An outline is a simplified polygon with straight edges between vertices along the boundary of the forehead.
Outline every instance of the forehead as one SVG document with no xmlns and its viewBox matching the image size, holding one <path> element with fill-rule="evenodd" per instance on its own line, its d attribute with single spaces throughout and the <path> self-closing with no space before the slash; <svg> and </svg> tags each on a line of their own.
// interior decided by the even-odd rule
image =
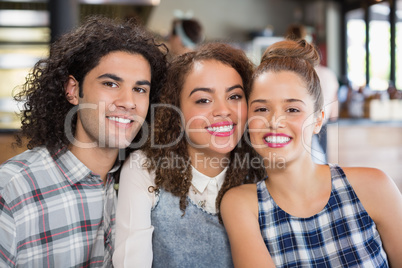
<svg viewBox="0 0 402 268">
<path fill-rule="evenodd" d="M 274 72 L 269 71 L 263 73 L 256 77 L 253 83 L 250 99 L 263 97 L 266 99 L 274 99 L 295 98 L 299 98 L 301 99 L 309 96 L 306 84 L 303 80 L 299 75 L 295 73 L 290 71 L 286 71 Z"/>
<path fill-rule="evenodd" d="M 98 65 L 89 72 L 106 72 L 116 73 L 118 72 L 124 74 L 131 74 L 135 73 L 139 75 L 151 75 L 151 68 L 149 63 L 147 59 L 142 56 L 141 54 L 125 52 L 126 51 L 114 51 L 107 54 L 100 58 Z"/>
<path fill-rule="evenodd" d="M 121 62 L 129 62 L 134 60 L 133 64 L 136 64 L 137 61 L 146 62 L 149 66 L 149 63 L 147 59 L 142 55 L 138 53 L 133 53 L 125 51 L 112 51 L 107 54 L 102 56 L 99 61 L 98 65 L 103 64 L 108 64 L 116 62 L 118 63 Z"/>
<path fill-rule="evenodd" d="M 234 82 L 242 84 L 242 79 L 239 73 L 231 66 L 223 63 L 217 60 L 211 59 L 205 60 L 195 61 L 192 66 L 186 77 L 184 77 L 184 85 L 196 84 L 200 83 L 205 85 L 203 86 L 226 83 L 232 85 Z"/>
<path fill-rule="evenodd" d="M 203 60 L 198 60 L 194 61 L 188 75 L 195 75 L 193 74 L 199 75 L 202 73 L 214 73 L 216 69 L 226 69 L 228 68 L 233 69 L 232 67 L 217 60 L 213 59 L 201 59 Z"/>
</svg>

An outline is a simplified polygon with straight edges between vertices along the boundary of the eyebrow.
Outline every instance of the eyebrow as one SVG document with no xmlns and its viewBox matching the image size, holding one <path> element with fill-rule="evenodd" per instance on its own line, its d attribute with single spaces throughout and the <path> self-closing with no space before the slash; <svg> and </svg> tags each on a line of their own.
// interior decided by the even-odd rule
<svg viewBox="0 0 402 268">
<path fill-rule="evenodd" d="M 151 83 L 147 80 L 139 80 L 141 81 L 137 81 L 136 84 L 139 85 L 146 85 L 151 86 Z"/>
<path fill-rule="evenodd" d="M 189 95 L 189 97 L 194 93 L 198 91 L 204 91 L 202 92 L 212 93 L 216 91 L 210 88 L 200 87 L 201 88 L 196 88 L 191 91 Z M 230 87 L 226 89 L 226 92 L 229 92 L 237 88 L 239 88 L 243 90 L 244 92 L 244 88 L 239 84 L 237 84 L 235 85 Z"/>
<path fill-rule="evenodd" d="M 300 99 L 297 99 L 291 98 L 289 99 L 285 99 L 284 102 L 288 103 L 299 102 L 306 106 L 306 103 Z"/>
<path fill-rule="evenodd" d="M 119 82 L 123 81 L 124 80 L 120 77 L 114 74 L 106 73 L 104 74 L 99 76 L 98 79 L 105 78 L 109 78 Z"/>
<path fill-rule="evenodd" d="M 288 103 L 299 102 L 306 106 L 305 102 L 301 101 L 303 100 L 291 98 L 289 99 L 282 100 L 284 101 L 282 102 Z M 251 105 L 255 103 L 266 103 L 270 102 L 269 100 L 265 99 L 256 99 L 252 101 L 251 100 L 250 105 Z"/>
<path fill-rule="evenodd" d="M 98 77 L 98 79 L 105 78 L 109 78 L 114 80 L 118 82 L 122 82 L 123 80 L 122 78 L 114 74 L 109 73 L 105 73 L 107 74 L 104 74 Z M 138 85 L 146 85 L 151 86 L 151 85 L 150 81 L 146 80 L 140 80 L 135 83 Z"/>
</svg>

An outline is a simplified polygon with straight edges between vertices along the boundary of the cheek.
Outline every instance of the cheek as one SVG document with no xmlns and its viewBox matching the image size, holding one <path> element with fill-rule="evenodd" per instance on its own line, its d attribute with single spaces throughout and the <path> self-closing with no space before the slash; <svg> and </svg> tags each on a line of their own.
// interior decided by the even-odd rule
<svg viewBox="0 0 402 268">
<path fill-rule="evenodd" d="M 208 125 L 210 124 L 210 123 L 206 116 L 200 111 L 193 109 L 187 109 L 182 111 L 185 122 L 184 121 L 186 129 L 192 129 L 203 128 Z"/>
<path fill-rule="evenodd" d="M 136 108 L 138 112 L 138 116 L 144 119 L 144 121 L 146 117 L 148 112 L 149 105 L 149 101 L 148 99 L 146 100 L 142 100 L 139 102 L 138 103 Z"/>
<path fill-rule="evenodd" d="M 250 139 L 253 143 L 262 142 L 262 140 L 260 137 L 267 132 L 266 129 L 265 121 L 263 118 L 253 117 L 249 122 L 249 131 Z"/>
<path fill-rule="evenodd" d="M 303 133 L 303 138 L 306 143 L 310 143 L 311 140 L 313 135 L 314 135 L 314 129 L 315 123 L 312 121 L 306 121 L 301 130 L 299 131 Z"/>
<path fill-rule="evenodd" d="M 294 138 L 298 139 L 299 140 L 303 143 L 307 145 L 311 144 L 311 140 L 313 135 L 314 125 L 314 121 L 309 118 L 301 118 L 296 120 L 290 121 L 288 123 L 289 128 L 294 132 Z"/>
</svg>

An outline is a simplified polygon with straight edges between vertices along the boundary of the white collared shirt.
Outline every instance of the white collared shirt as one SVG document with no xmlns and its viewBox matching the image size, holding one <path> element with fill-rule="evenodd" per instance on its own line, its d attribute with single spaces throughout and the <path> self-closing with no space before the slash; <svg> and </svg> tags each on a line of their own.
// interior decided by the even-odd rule
<svg viewBox="0 0 402 268">
<path fill-rule="evenodd" d="M 216 205 L 215 206 L 217 196 L 223 184 L 225 177 L 227 169 L 226 167 L 221 173 L 214 177 L 210 177 L 203 174 L 197 170 L 192 166 L 192 176 L 193 174 L 192 183 L 188 195 L 190 199 L 197 205 L 206 211 L 213 214 L 217 214 Z"/>
</svg>

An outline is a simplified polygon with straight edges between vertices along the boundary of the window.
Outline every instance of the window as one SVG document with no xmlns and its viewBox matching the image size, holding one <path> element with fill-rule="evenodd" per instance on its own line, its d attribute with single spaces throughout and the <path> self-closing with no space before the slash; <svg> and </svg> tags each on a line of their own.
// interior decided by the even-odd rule
<svg viewBox="0 0 402 268">
<path fill-rule="evenodd" d="M 48 55 L 50 36 L 50 31 L 48 25 L 49 21 L 48 11 L 42 10 L 2 9 L 0 6 L 0 102 L 0 128 L 5 129 L 15 129 L 20 127 L 20 121 L 14 112 L 18 112 L 20 107 L 14 102 L 12 96 L 15 92 L 16 87 L 22 85 L 25 81 L 26 76 L 37 61 Z"/>
<path fill-rule="evenodd" d="M 390 24 L 389 20 L 390 8 L 387 2 L 376 4 L 369 7 L 369 74 L 370 78 L 369 83 L 370 90 L 380 91 L 388 89 L 390 78 Z"/>
<path fill-rule="evenodd" d="M 347 26 L 347 69 L 348 79 L 351 83 L 354 89 L 355 88 L 361 87 L 366 85 L 366 50 L 365 46 L 366 38 L 365 31 L 366 33 L 366 25 L 364 19 L 364 9 L 358 9 L 350 11 L 346 14 Z"/>
<path fill-rule="evenodd" d="M 397 89 L 402 90 L 402 0 L 356 0 L 354 4 L 344 4 L 345 11 L 344 15 L 345 21 L 345 61 L 343 67 L 342 72 L 348 79 L 354 90 L 367 85 L 371 91 L 385 91 L 391 86 L 395 86 Z"/>
<path fill-rule="evenodd" d="M 397 89 L 402 89 L 402 0 L 398 0 L 396 3 L 396 79 L 395 84 Z"/>
</svg>

